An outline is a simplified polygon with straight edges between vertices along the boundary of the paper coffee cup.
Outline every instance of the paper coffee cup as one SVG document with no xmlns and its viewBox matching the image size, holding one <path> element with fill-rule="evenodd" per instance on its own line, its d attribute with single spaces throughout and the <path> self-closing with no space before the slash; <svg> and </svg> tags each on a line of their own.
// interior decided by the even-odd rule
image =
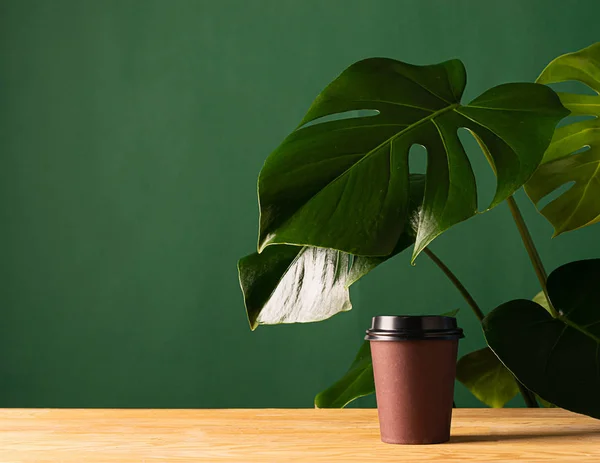
<svg viewBox="0 0 600 463">
<path fill-rule="evenodd" d="M 397 444 L 431 444 L 449 441 L 458 345 L 458 340 L 464 336 L 462 329 L 458 328 L 456 318 L 440 316 L 379 316 L 374 318 L 365 338 L 370 341 L 381 435 L 382 442 Z"/>
</svg>

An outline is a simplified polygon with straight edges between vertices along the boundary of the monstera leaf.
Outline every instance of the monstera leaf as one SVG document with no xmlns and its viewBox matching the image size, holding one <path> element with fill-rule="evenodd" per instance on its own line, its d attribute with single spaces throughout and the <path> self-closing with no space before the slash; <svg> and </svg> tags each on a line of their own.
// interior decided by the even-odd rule
<svg viewBox="0 0 600 463">
<path fill-rule="evenodd" d="M 600 258 L 569 263 L 552 272 L 548 278 L 547 287 L 552 306 L 559 312 L 554 319 L 546 309 L 534 302 L 526 300 L 515 300 L 502 305 L 492 311 L 483 321 L 485 336 L 489 346 L 511 372 L 527 387 L 546 401 L 566 409 L 600 418 L 600 292 L 597 287 L 600 280 Z"/>
<path fill-rule="evenodd" d="M 453 60 L 430 66 L 417 66 L 390 59 L 374 58 L 354 63 L 321 92 L 300 124 L 266 160 L 258 181 L 260 209 L 259 251 L 272 244 L 293 244 L 335 249 L 355 255 L 386 256 L 393 251 L 408 219 L 409 173 L 409 151 L 412 145 L 423 145 L 427 150 L 426 188 L 420 215 L 416 224 L 417 233 L 413 259 L 437 236 L 453 225 L 476 214 L 477 203 L 474 173 L 456 132 L 460 127 L 474 132 L 488 149 L 497 174 L 497 190 L 489 207 L 493 207 L 512 194 L 530 178 L 540 162 L 558 121 L 568 113 L 552 90 L 544 85 L 525 83 L 506 84 L 491 88 L 465 106 L 460 103 L 466 83 L 466 71 L 461 61 Z M 368 111 L 377 115 L 339 118 L 353 112 Z"/>
<path fill-rule="evenodd" d="M 370 341 L 363 341 L 355 359 L 348 370 L 341 379 L 325 390 L 319 393 L 315 398 L 315 408 L 343 408 L 351 402 L 359 398 L 375 393 L 375 388 L 370 347 Z M 441 315 L 445 316 L 454 317 L 459 312 L 459 308 L 447 313 Z"/>
<path fill-rule="evenodd" d="M 495 408 L 501 408 L 519 393 L 519 389 L 516 381 L 511 373 L 500 361 L 490 349 L 487 347 L 467 354 L 460 359 L 457 364 L 457 379 L 470 390 L 473 395 L 488 406 Z"/>
<path fill-rule="evenodd" d="M 593 119 L 583 120 L 558 128 L 538 170 L 527 184 L 525 189 L 531 200 L 537 205 L 540 200 L 563 185 L 572 183 L 571 187 L 541 209 L 542 213 L 554 227 L 554 236 L 595 223 L 600 221 L 600 118 L 600 46 L 600 42 L 578 52 L 564 55 L 551 62 L 538 78 L 537 82 L 547 84 L 568 81 L 581 81 L 595 91 L 597 95 L 559 93 L 561 101 L 575 116 L 592 116 Z"/>
<path fill-rule="evenodd" d="M 254 253 L 239 260 L 238 265 L 239 277 L 250 325 L 253 330 L 260 324 L 273 324 L 321 321 L 343 311 L 350 310 L 349 286 L 383 262 L 404 250 L 414 243 L 415 231 L 409 225 L 417 220 L 425 186 L 424 176 L 420 174 L 411 174 L 410 181 L 409 211 L 414 218 L 408 222 L 406 230 L 401 234 L 391 255 L 383 257 L 356 256 L 336 250 L 316 247 L 277 245 L 268 247 L 260 254 Z"/>
<path fill-rule="evenodd" d="M 494 408 L 502 408 L 519 393 L 519 388 L 514 377 L 488 346 L 484 348 L 465 355 L 457 362 L 457 378 L 474 396 L 487 405 Z M 544 292 L 540 291 L 532 300 L 550 312 L 549 304 Z M 538 397 L 543 406 L 549 407 L 555 406 Z"/>
</svg>

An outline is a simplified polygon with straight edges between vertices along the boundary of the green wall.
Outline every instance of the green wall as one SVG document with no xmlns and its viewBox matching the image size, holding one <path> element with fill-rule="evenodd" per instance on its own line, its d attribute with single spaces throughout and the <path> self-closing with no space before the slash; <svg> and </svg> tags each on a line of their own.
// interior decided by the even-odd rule
<svg viewBox="0 0 600 463">
<path fill-rule="evenodd" d="M 311 407 L 313 395 L 345 371 L 373 314 L 438 313 L 462 306 L 459 321 L 469 334 L 460 347 L 463 354 L 484 344 L 478 325 L 457 293 L 424 256 L 411 268 L 406 254 L 382 266 L 351 289 L 355 309 L 319 324 L 248 329 L 236 273 L 236 258 L 254 251 L 257 228 L 256 176 L 266 156 L 298 122 L 314 96 L 347 65 L 366 56 L 387 56 L 422 65 L 460 56 L 470 72 L 466 100 L 497 83 L 533 79 L 553 57 L 597 42 L 600 5 L 597 1 L 399 1 L 329 0 L 177 1 L 44 1 L 2 0 L 0 12 L 0 407 Z M 454 228 L 431 246 L 454 269 L 486 311 L 509 299 L 533 296 L 539 289 L 505 205 Z M 549 270 L 569 260 L 599 255 L 598 228 L 590 228 L 550 241 L 551 228 L 520 193 L 518 197 Z M 494 180 L 481 157 L 473 153 L 483 198 L 490 199 Z M 456 398 L 459 406 L 478 406 L 478 402 L 459 385 Z"/>
</svg>

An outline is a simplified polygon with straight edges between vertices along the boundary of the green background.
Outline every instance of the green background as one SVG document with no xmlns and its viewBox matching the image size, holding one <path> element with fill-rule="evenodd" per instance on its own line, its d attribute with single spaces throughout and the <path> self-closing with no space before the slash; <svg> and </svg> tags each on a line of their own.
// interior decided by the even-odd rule
<svg viewBox="0 0 600 463">
<path fill-rule="evenodd" d="M 459 56 L 466 64 L 469 76 L 465 101 L 504 81 L 532 81 L 552 58 L 598 41 L 598 1 L 383 1 L 345 0 L 47 1 L 1 0 L 0 15 L 0 407 L 311 407 L 314 394 L 334 381 L 348 366 L 374 314 L 441 313 L 461 306 L 459 322 L 469 334 L 461 343 L 462 354 L 484 345 L 476 319 L 441 273 L 423 256 L 411 268 L 408 252 L 375 270 L 351 289 L 355 309 L 319 324 L 248 328 L 236 274 L 236 259 L 255 250 L 257 227 L 256 176 L 267 154 L 293 129 L 316 94 L 348 64 L 368 56 L 385 56 L 424 65 Z M 539 288 L 505 204 L 491 212 L 459 225 L 435 241 L 432 247 L 455 271 L 486 311 L 509 299 L 532 297 Z M 551 228 L 521 193 L 517 196 L 549 270 L 571 260 L 599 255 L 598 228 L 589 228 L 550 240 Z M 473 160 L 483 201 L 491 198 L 495 179 L 476 151 Z M 460 384 L 456 396 L 459 407 L 480 405 Z"/>
</svg>

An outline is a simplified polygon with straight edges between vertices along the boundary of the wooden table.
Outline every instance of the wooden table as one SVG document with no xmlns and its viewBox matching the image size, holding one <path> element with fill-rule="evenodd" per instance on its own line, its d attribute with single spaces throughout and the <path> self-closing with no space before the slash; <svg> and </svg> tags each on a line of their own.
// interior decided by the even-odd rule
<svg viewBox="0 0 600 463">
<path fill-rule="evenodd" d="M 497 462 L 516 461 L 539 462 L 559 461 L 580 462 L 600 462 L 600 421 L 558 409 L 455 409 L 451 441 L 446 444 L 423 446 L 405 446 L 382 444 L 379 439 L 376 410 L 321 410 L 309 409 L 287 410 L 273 409 L 251 410 L 148 410 L 0 409 L 0 463 L 30 462 L 118 462 L 122 463 L 163 462 L 411 462 L 425 461 L 446 462 Z"/>
</svg>

